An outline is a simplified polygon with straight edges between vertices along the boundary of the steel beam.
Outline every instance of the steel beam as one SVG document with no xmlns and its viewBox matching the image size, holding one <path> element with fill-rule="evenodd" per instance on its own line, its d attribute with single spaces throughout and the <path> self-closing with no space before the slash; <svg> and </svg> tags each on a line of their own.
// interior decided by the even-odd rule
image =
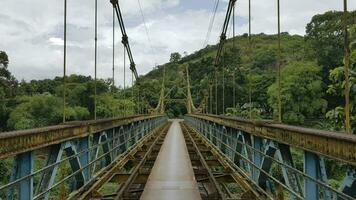
<svg viewBox="0 0 356 200">
<path fill-rule="evenodd" d="M 353 197 L 356 197 L 356 172 L 355 168 L 350 167 L 347 172 L 347 174 L 340 188 L 340 190 L 344 193 L 349 195 Z M 340 199 L 342 198 L 337 198 Z"/>
<path fill-rule="evenodd" d="M 261 138 L 257 136 L 253 136 L 253 145 L 254 149 L 258 150 L 259 151 L 263 152 L 263 142 L 262 138 Z M 260 167 L 262 163 L 263 156 L 259 153 L 255 152 L 253 152 L 253 162 L 256 166 Z M 259 173 L 259 169 L 256 169 L 254 166 L 253 168 L 253 172 L 252 177 L 255 182 L 259 181 L 258 180 Z"/>
<path fill-rule="evenodd" d="M 41 128 L 17 131 L 9 132 L 5 132 L 0 134 L 0 159 L 26 152 L 27 152 L 63 142 L 69 140 L 86 137 L 91 134 L 128 124 L 139 121 L 144 120 L 154 119 L 163 116 L 161 115 L 140 115 L 138 116 L 133 116 L 122 118 L 117 118 L 98 120 L 74 122 L 70 122 L 62 125 L 53 126 Z"/>
<path fill-rule="evenodd" d="M 18 170 L 17 174 L 18 178 L 24 177 L 30 175 L 33 171 L 33 152 L 26 152 L 28 153 L 21 154 L 16 157 L 16 161 L 18 169 L 16 170 Z M 20 182 L 19 191 L 19 200 L 32 200 L 33 196 L 33 178 L 31 177 Z"/>
<path fill-rule="evenodd" d="M 188 116 L 203 120 L 209 121 L 219 125 L 234 128 L 253 135 L 275 141 L 279 143 L 303 149 L 310 152 L 344 162 L 356 166 L 356 135 L 345 134 L 341 133 L 321 130 L 291 126 L 270 121 L 257 121 L 212 115 L 199 115 L 195 114 Z"/>
</svg>

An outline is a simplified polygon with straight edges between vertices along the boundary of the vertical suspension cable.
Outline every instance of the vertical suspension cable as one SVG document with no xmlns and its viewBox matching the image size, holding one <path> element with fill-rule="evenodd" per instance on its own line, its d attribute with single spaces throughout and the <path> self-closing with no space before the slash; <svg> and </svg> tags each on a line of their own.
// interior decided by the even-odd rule
<svg viewBox="0 0 356 200">
<path fill-rule="evenodd" d="M 94 68 L 95 68 L 94 71 L 95 75 L 94 76 L 94 118 L 96 121 L 97 117 L 97 0 L 95 0 L 95 51 Z"/>
<path fill-rule="evenodd" d="M 209 85 L 209 93 L 210 107 L 210 114 L 213 114 L 213 94 L 212 93 L 213 87 L 211 82 Z"/>
<path fill-rule="evenodd" d="M 225 66 L 222 68 L 222 86 L 223 84 L 222 89 L 222 94 L 223 92 L 222 97 L 222 106 L 223 110 L 222 114 L 225 115 Z M 224 65 L 225 65 L 225 61 L 224 60 Z"/>
<path fill-rule="evenodd" d="M 234 66 L 233 71 L 233 106 L 231 107 L 235 107 L 236 105 L 236 87 L 235 72 L 236 70 Z M 235 53 L 235 6 L 234 4 L 233 9 L 232 25 L 233 29 L 233 50 Z"/>
<path fill-rule="evenodd" d="M 141 114 L 141 109 L 140 105 L 141 101 L 140 96 L 141 95 L 140 92 L 140 87 L 141 86 L 137 85 L 138 89 L 138 93 L 137 98 L 138 96 L 138 102 L 137 100 L 138 104 L 137 102 L 137 108 L 138 114 Z"/>
<path fill-rule="evenodd" d="M 131 73 L 131 90 L 132 88 L 131 96 L 132 104 L 134 101 L 134 75 L 132 71 Z M 131 114 L 135 114 L 134 111 L 134 107 L 132 107 L 132 108 L 133 113 Z"/>
<path fill-rule="evenodd" d="M 225 54 L 226 52 L 224 47 L 223 46 L 222 55 L 223 53 L 222 62 L 222 66 L 223 64 L 222 71 L 222 115 L 226 114 L 225 113 L 225 73 L 224 73 L 226 65 Z"/>
<path fill-rule="evenodd" d="M 137 101 L 138 102 L 137 105 L 138 114 L 140 115 L 141 113 L 141 104 L 140 106 L 141 102 L 141 97 L 140 86 L 136 87 L 138 88 Z"/>
<path fill-rule="evenodd" d="M 217 94 L 218 96 L 218 90 L 217 92 L 218 88 L 218 76 L 217 67 L 215 70 L 215 114 L 218 115 L 218 98 Z"/>
<path fill-rule="evenodd" d="M 249 75 L 248 81 L 249 87 L 248 91 L 249 101 L 249 118 L 252 119 L 252 87 L 251 78 L 252 65 L 250 65 L 249 68 L 248 77 Z M 248 39 L 249 43 L 248 48 L 250 60 L 251 63 L 252 48 L 251 27 L 252 27 L 251 20 L 251 0 L 249 0 L 248 4 L 249 8 L 249 35 Z"/>
<path fill-rule="evenodd" d="M 112 92 L 114 92 L 115 82 L 115 9 L 113 5 L 113 11 L 112 15 L 113 19 L 112 24 L 112 42 L 113 40 L 112 49 Z"/>
<path fill-rule="evenodd" d="M 348 16 L 347 0 L 344 0 L 343 3 L 344 7 L 343 18 L 344 40 L 344 65 L 345 85 L 345 91 L 344 89 L 345 97 L 345 132 L 351 134 L 352 128 L 351 130 L 350 115 L 350 85 L 349 81 L 350 61 L 350 48 L 349 43 L 350 43 L 349 39 L 347 18 Z"/>
<path fill-rule="evenodd" d="M 67 42 L 67 0 L 64 0 L 64 41 L 63 58 L 63 124 L 66 120 L 66 115 L 65 110 L 66 106 L 66 66 Z"/>
<path fill-rule="evenodd" d="M 123 51 L 124 49 L 123 64 L 124 71 L 123 76 L 124 76 L 123 79 L 124 77 L 123 91 L 124 107 L 124 116 L 126 116 L 126 96 L 125 94 L 126 90 L 125 92 L 126 88 L 126 50 L 124 45 L 124 47 Z"/>
<path fill-rule="evenodd" d="M 232 73 L 233 77 L 233 106 L 231 107 L 235 108 L 236 104 L 236 80 L 235 82 L 236 77 L 235 72 L 236 74 L 235 69 L 233 69 L 233 75 Z"/>
<path fill-rule="evenodd" d="M 278 17 L 277 15 L 278 21 L 278 69 L 277 73 L 278 87 L 278 121 L 281 122 L 282 122 L 282 110 L 281 93 L 281 36 L 280 19 L 280 0 L 277 0 L 277 9 Z"/>
<path fill-rule="evenodd" d="M 218 9 L 220 0 L 215 0 L 215 1 L 212 14 L 210 17 L 210 18 L 207 34 L 205 40 L 203 44 L 203 48 L 205 48 L 207 44 L 208 44 L 212 29 L 214 24 L 216 13 Z"/>
</svg>

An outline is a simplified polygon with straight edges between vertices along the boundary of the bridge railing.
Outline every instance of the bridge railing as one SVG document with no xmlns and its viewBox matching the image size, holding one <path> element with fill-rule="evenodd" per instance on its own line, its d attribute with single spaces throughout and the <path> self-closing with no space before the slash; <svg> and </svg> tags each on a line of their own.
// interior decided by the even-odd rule
<svg viewBox="0 0 356 200">
<path fill-rule="evenodd" d="M 280 199 L 282 195 L 287 199 L 306 199 L 310 200 L 329 199 L 352 199 L 356 198 L 356 136 L 341 133 L 289 126 L 268 121 L 253 121 L 236 118 L 210 115 L 187 115 L 184 120 L 196 129 L 207 140 L 224 155 L 229 161 L 235 165 L 237 170 L 244 174 L 257 189 L 268 198 L 275 199 Z M 328 175 L 336 172 L 331 170 L 339 170 L 344 176 L 340 183 L 328 179 Z"/>
<path fill-rule="evenodd" d="M 56 126 L 28 130 L 0 133 L 0 164 L 1 166 L 0 199 L 18 199 L 22 200 L 43 199 L 60 199 L 67 198 L 72 192 L 89 184 L 96 179 L 98 174 L 117 162 L 123 154 L 133 147 L 149 133 L 162 124 L 167 120 L 165 116 L 158 115 L 156 116 L 142 115 L 122 118 L 116 118 L 92 121 L 74 122 Z"/>
</svg>

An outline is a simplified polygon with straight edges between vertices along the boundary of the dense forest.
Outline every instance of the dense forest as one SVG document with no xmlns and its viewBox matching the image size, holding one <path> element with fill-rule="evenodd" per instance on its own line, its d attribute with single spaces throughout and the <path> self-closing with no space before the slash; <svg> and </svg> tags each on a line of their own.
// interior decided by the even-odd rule
<svg viewBox="0 0 356 200">
<path fill-rule="evenodd" d="M 311 22 L 306 25 L 306 36 L 294 35 L 284 32 L 281 37 L 282 47 L 282 67 L 281 78 L 282 86 L 281 90 L 283 111 L 283 121 L 286 123 L 340 131 L 344 129 L 344 98 L 343 94 L 344 86 L 344 47 L 341 17 L 343 13 L 330 11 L 313 17 Z M 277 109 L 277 92 L 276 78 L 278 59 L 278 44 L 277 35 L 269 35 L 261 33 L 252 35 L 251 46 L 247 34 L 228 39 L 224 47 L 221 65 L 218 70 L 218 97 L 217 114 L 223 114 L 247 118 L 251 107 L 253 119 L 275 119 Z M 186 90 L 185 66 L 188 66 L 194 103 L 198 105 L 209 92 L 215 77 L 215 68 L 213 63 L 217 49 L 217 45 L 210 45 L 190 55 L 182 56 L 178 53 L 172 53 L 170 61 L 163 65 L 158 66 L 146 75 L 142 76 L 134 86 L 127 89 L 112 87 L 112 79 L 97 80 L 97 114 L 99 118 L 114 117 L 147 112 L 147 109 L 155 107 L 157 103 L 163 74 L 165 68 L 166 104 L 167 114 L 171 117 L 179 117 L 186 113 L 184 98 Z M 0 51 L 0 131 L 16 130 L 57 124 L 62 121 L 62 112 L 63 80 L 60 76 L 53 79 L 23 81 L 17 80 L 11 73 L 11 55 L 7 55 L 5 51 Z M 92 119 L 94 114 L 94 102 L 93 98 L 95 82 L 92 77 L 77 75 L 72 75 L 66 78 L 67 86 L 66 94 L 67 102 L 65 111 L 68 121 Z M 350 14 L 349 25 L 351 57 L 351 82 L 352 126 L 355 133 L 356 121 L 356 111 L 354 107 L 356 100 L 356 10 Z M 249 101 L 249 88 L 252 94 L 251 105 Z M 215 102 L 213 102 L 213 112 L 215 113 Z M 215 86 L 212 93 L 215 94 Z"/>
<path fill-rule="evenodd" d="M 341 131 L 344 127 L 344 66 L 343 62 L 344 56 L 344 45 L 341 18 L 343 13 L 337 12 L 328 12 L 313 17 L 311 22 L 306 25 L 306 36 L 291 35 L 286 32 L 282 33 L 281 39 L 282 47 L 282 68 L 281 77 L 282 87 L 281 92 L 282 96 L 283 120 L 286 123 Z M 262 119 L 275 119 L 277 112 L 277 87 L 276 83 L 278 58 L 278 36 L 262 34 L 252 35 L 252 45 L 249 49 L 249 39 L 247 34 L 229 39 L 226 43 L 221 63 L 222 67 L 218 71 L 218 109 L 217 113 L 248 118 L 250 106 L 253 118 Z M 159 80 L 163 73 L 163 68 L 166 68 L 166 78 L 167 92 L 171 91 L 168 96 L 173 99 L 184 97 L 184 81 L 185 65 L 188 65 L 192 92 L 195 104 L 198 105 L 209 91 L 209 86 L 215 82 L 215 71 L 214 62 L 217 46 L 209 46 L 185 57 L 181 57 L 179 53 L 172 53 L 170 62 L 152 71 L 142 78 L 145 83 L 151 83 Z M 355 70 L 356 56 L 356 11 L 350 14 L 349 30 L 351 43 L 351 73 L 350 78 L 351 84 L 352 124 L 356 128 L 356 111 L 354 107 L 356 100 Z M 170 115 L 182 115 L 186 112 L 183 105 L 168 103 L 166 112 Z M 213 86 L 212 110 L 215 114 L 215 86 Z M 249 102 L 249 88 L 251 89 L 251 106 Z M 181 72 L 181 76 L 177 76 L 177 70 Z M 225 94 L 223 98 L 223 89 Z"/>
</svg>

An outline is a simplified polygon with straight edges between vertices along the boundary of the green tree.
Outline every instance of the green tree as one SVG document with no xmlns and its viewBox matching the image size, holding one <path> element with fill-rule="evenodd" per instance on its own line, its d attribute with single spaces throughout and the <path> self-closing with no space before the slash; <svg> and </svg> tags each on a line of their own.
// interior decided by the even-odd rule
<svg viewBox="0 0 356 200">
<path fill-rule="evenodd" d="M 13 130 L 25 129 L 45 126 L 59 124 L 62 119 L 62 102 L 61 98 L 60 98 L 47 93 L 43 94 L 39 94 L 32 96 L 23 96 L 18 98 L 18 104 L 14 110 L 10 114 L 10 116 L 7 122 L 8 127 Z M 88 119 L 89 113 L 86 108 L 78 107 L 67 107 L 65 112 L 68 120 L 79 120 Z"/>
<path fill-rule="evenodd" d="M 319 118 L 325 111 L 327 104 L 326 100 L 322 98 L 323 94 L 322 79 L 320 75 L 320 69 L 315 63 L 294 62 L 289 64 L 282 70 L 281 79 L 282 88 L 281 89 L 281 94 L 283 113 L 283 121 L 288 123 L 301 124 L 308 118 Z M 278 112 L 277 106 L 278 88 L 276 82 L 268 88 L 268 93 L 269 97 L 268 101 L 270 105 L 274 110 L 275 116 Z"/>
<path fill-rule="evenodd" d="M 342 18 L 343 12 L 331 11 L 322 14 L 316 15 L 312 18 L 311 22 L 307 24 L 306 29 L 306 39 L 311 45 L 315 52 L 315 56 L 319 65 L 324 66 L 322 71 L 324 80 L 327 80 L 329 72 L 332 69 L 336 66 L 341 66 L 343 58 L 343 33 Z M 350 12 L 348 24 L 356 24 L 356 11 L 352 11 L 354 12 Z"/>
<path fill-rule="evenodd" d="M 335 130 L 340 130 L 338 131 L 344 130 L 345 115 L 344 112 L 344 95 L 345 83 L 344 66 L 341 66 L 334 69 L 330 70 L 329 77 L 330 83 L 328 87 L 327 93 L 339 99 L 340 104 L 331 109 L 327 112 L 326 117 L 330 120 L 332 125 L 331 128 Z M 350 30 L 350 42 L 351 40 L 350 46 L 351 54 L 350 59 L 351 63 L 350 70 L 350 79 L 349 77 L 350 85 L 350 99 L 351 119 L 351 123 L 352 131 L 356 133 L 356 111 L 355 107 L 356 101 L 356 25 L 350 27 L 349 32 Z"/>
<path fill-rule="evenodd" d="M 277 52 L 275 48 L 265 47 L 267 48 L 262 48 L 257 50 L 253 55 L 252 62 L 252 68 L 255 70 L 264 70 L 274 68 L 272 67 L 276 66 L 277 61 L 277 57 L 276 52 Z"/>
<path fill-rule="evenodd" d="M 12 104 L 13 99 L 15 96 L 17 91 L 18 83 L 14 76 L 11 73 L 8 69 L 9 61 L 8 55 L 4 51 L 0 51 L 0 131 L 6 130 L 6 122 L 12 109 L 10 105 Z"/>
<path fill-rule="evenodd" d="M 6 52 L 2 51 L 0 51 L 0 63 L 1 67 L 3 67 L 7 68 L 7 67 L 9 63 L 8 54 L 7 56 Z"/>
<path fill-rule="evenodd" d="M 126 116 L 133 115 L 134 113 L 135 104 L 131 101 L 127 99 L 115 99 L 113 95 L 109 93 L 104 93 L 106 94 L 102 94 L 97 97 L 97 113 L 98 117 L 102 118 L 106 118 L 122 116 Z"/>
<path fill-rule="evenodd" d="M 182 57 L 178 52 L 173 52 L 175 53 L 171 53 L 170 58 L 170 62 L 175 63 L 179 62 L 180 61 Z"/>
</svg>

